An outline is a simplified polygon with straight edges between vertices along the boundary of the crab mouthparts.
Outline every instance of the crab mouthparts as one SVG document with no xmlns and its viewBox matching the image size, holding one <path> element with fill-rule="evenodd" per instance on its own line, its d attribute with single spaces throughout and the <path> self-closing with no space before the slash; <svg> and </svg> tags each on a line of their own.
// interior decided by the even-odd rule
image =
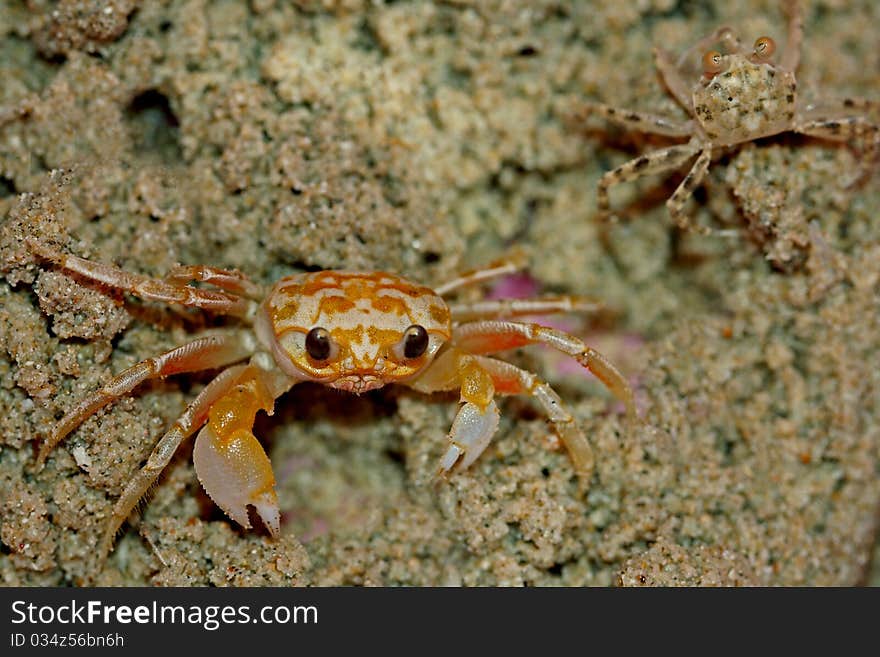
<svg viewBox="0 0 880 657">
<path fill-rule="evenodd" d="M 380 388 L 385 385 L 385 381 L 379 376 L 367 374 L 361 375 L 349 375 L 341 377 L 329 383 L 331 387 L 351 393 L 359 394 Z"/>
</svg>

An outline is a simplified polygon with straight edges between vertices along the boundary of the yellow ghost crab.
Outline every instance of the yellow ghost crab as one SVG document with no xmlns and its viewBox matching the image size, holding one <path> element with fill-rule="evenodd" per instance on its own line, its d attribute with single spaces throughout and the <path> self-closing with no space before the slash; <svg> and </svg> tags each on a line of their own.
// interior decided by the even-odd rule
<svg viewBox="0 0 880 657">
<path fill-rule="evenodd" d="M 799 102 L 795 73 L 799 63 L 803 32 L 802 9 L 798 0 L 783 0 L 782 6 L 788 20 L 786 47 L 777 64 L 772 60 L 778 46 L 770 36 L 759 37 L 749 51 L 732 28 L 724 26 L 698 41 L 677 60 L 663 48 L 654 48 L 656 66 L 666 87 L 673 97 L 691 116 L 691 120 L 679 121 L 657 115 L 621 109 L 598 103 L 585 103 L 583 112 L 596 114 L 622 126 L 643 132 L 676 138 L 689 138 L 688 143 L 661 149 L 636 158 L 604 174 L 597 187 L 597 208 L 599 221 L 611 219 L 609 187 L 644 176 L 674 170 L 697 158 L 666 204 L 669 212 L 680 228 L 694 228 L 704 233 L 711 232 L 707 227 L 693 225 L 684 211 L 685 204 L 707 173 L 715 150 L 790 131 L 832 141 L 848 141 L 861 152 L 860 171 L 849 183 L 855 183 L 865 178 L 880 149 L 880 128 L 865 117 L 852 112 L 878 107 L 878 102 L 860 98 L 848 98 L 818 103 Z M 699 56 L 702 72 L 693 71 L 695 56 Z M 685 79 L 690 75 L 697 78 L 690 85 Z M 709 48 L 717 44 L 725 53 Z"/>
<path fill-rule="evenodd" d="M 271 463 L 251 430 L 258 410 L 272 414 L 275 399 L 299 382 L 316 382 L 347 392 L 360 393 L 398 382 L 422 393 L 459 390 L 462 402 L 448 435 L 448 446 L 437 467 L 438 477 L 468 466 L 486 449 L 500 422 L 495 395 L 529 394 L 543 409 L 564 444 L 582 481 L 590 479 L 594 461 L 591 446 L 552 388 L 532 373 L 490 355 L 529 344 L 544 344 L 564 352 L 594 373 L 625 405 L 630 419 L 635 416 L 632 391 L 624 377 L 607 359 L 575 337 L 556 329 L 509 319 L 538 313 L 573 312 L 596 308 L 595 301 L 569 296 L 446 303 L 444 294 L 515 271 L 519 266 L 508 261 L 463 275 L 434 290 L 384 272 L 321 271 L 284 276 L 267 291 L 238 272 L 205 266 L 180 266 L 163 279 L 150 278 L 61 252 L 35 240 L 28 244 L 35 254 L 80 276 L 125 291 L 143 299 L 174 303 L 240 318 L 243 328 L 200 338 L 128 368 L 66 413 L 40 447 L 36 466 L 41 469 L 52 449 L 92 413 L 130 392 L 143 381 L 173 374 L 220 368 L 221 372 L 205 386 L 155 446 L 144 467 L 129 480 L 105 527 L 97 555 L 101 561 L 109 554 L 118 529 L 171 459 L 181 442 L 198 431 L 192 454 L 196 473 L 207 494 L 232 520 L 249 529 L 248 505 L 253 508 L 273 537 L 280 533 L 280 515 Z"/>
</svg>

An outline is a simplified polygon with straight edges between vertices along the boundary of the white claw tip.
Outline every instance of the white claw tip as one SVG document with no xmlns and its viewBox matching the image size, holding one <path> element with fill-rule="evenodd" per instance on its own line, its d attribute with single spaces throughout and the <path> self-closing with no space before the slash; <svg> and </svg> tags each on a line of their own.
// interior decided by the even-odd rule
<svg viewBox="0 0 880 657">
<path fill-rule="evenodd" d="M 265 500 L 265 501 L 253 504 L 257 513 L 273 537 L 276 538 L 280 535 L 280 512 L 279 507 L 276 501 Z"/>
</svg>

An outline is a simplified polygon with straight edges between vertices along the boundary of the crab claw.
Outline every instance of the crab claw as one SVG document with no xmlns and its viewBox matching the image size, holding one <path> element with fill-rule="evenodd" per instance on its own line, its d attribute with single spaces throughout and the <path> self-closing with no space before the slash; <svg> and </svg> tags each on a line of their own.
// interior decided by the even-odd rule
<svg viewBox="0 0 880 657">
<path fill-rule="evenodd" d="M 197 476 L 208 495 L 227 515 L 245 528 L 250 528 L 247 506 L 251 504 L 273 536 L 278 536 L 280 532 L 280 515 L 273 472 L 268 457 L 260 444 L 248 429 L 239 428 L 221 440 L 210 423 L 203 426 L 194 444 L 193 460 Z"/>
<path fill-rule="evenodd" d="M 484 409 L 472 402 L 465 403 L 459 410 L 454 421 L 448 437 L 450 444 L 449 448 L 441 459 L 438 471 L 438 476 L 446 476 L 461 458 L 460 468 L 465 468 L 475 461 L 486 448 L 498 427 L 500 414 L 494 400 L 490 400 Z"/>
</svg>

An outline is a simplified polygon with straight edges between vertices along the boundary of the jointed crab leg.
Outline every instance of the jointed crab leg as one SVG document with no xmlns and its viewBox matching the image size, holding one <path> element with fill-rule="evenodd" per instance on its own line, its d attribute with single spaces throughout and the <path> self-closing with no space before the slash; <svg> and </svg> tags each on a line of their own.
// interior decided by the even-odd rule
<svg viewBox="0 0 880 657">
<path fill-rule="evenodd" d="M 868 175 L 880 151 L 880 127 L 863 116 L 853 115 L 852 111 L 867 112 L 880 110 L 880 101 L 858 97 L 848 97 L 840 99 L 828 100 L 804 105 L 799 113 L 801 118 L 794 127 L 794 131 L 811 136 L 841 142 L 849 142 L 859 155 L 858 173 L 854 178 L 854 182 L 858 182 Z"/>
<path fill-rule="evenodd" d="M 180 265 L 172 269 L 166 276 L 164 280 L 174 285 L 186 285 L 192 281 L 204 282 L 239 296 L 243 296 L 252 300 L 261 301 L 265 296 L 265 291 L 258 285 L 252 282 L 239 271 L 217 268 L 204 265 Z"/>
<path fill-rule="evenodd" d="M 616 124 L 646 133 L 672 137 L 689 137 L 693 132 L 693 125 L 691 120 L 682 122 L 659 115 L 628 110 L 622 110 L 600 103 L 590 103 L 585 105 L 585 111 L 597 114 Z"/>
<path fill-rule="evenodd" d="M 868 177 L 880 151 L 880 127 L 861 116 L 847 116 L 838 118 L 822 118 L 800 123 L 793 128 L 795 132 L 832 141 L 845 142 L 851 142 L 853 147 L 860 156 L 857 174 L 848 182 L 848 186 L 859 183 Z"/>
<path fill-rule="evenodd" d="M 631 418 L 636 416 L 631 389 L 620 373 L 600 354 L 568 334 L 538 325 L 506 321 L 483 321 L 465 324 L 455 330 L 455 345 L 440 354 L 430 368 L 409 384 L 414 389 L 424 393 L 460 388 L 462 404 L 448 436 L 449 446 L 441 459 L 437 474 L 446 475 L 454 466 L 467 467 L 485 450 L 498 426 L 498 411 L 493 400 L 495 394 L 527 394 L 535 398 L 541 405 L 568 450 L 577 473 L 584 479 L 589 479 L 593 469 L 594 459 L 591 446 L 550 386 L 531 373 L 500 360 L 472 354 L 486 354 L 535 343 L 548 344 L 574 357 L 599 377 L 626 406 Z"/>
<path fill-rule="evenodd" d="M 454 329 L 453 339 L 457 347 L 463 351 L 476 355 L 486 355 L 531 344 L 546 344 L 572 357 L 596 375 L 615 396 L 625 404 L 629 416 L 634 419 L 636 415 L 632 391 L 626 380 L 614 366 L 601 354 L 570 334 L 537 324 L 498 320 L 488 320 L 464 324 Z"/>
<path fill-rule="evenodd" d="M 56 424 L 51 434 L 41 446 L 37 459 L 37 468 L 41 469 L 50 451 L 85 419 L 102 407 L 127 394 L 145 380 L 186 372 L 191 372 L 224 366 L 247 358 L 254 350 L 254 341 L 249 334 L 243 332 L 203 337 L 159 355 L 142 361 L 120 373 L 99 390 L 83 399 Z"/>
<path fill-rule="evenodd" d="M 593 451 L 586 437 L 576 425 L 574 419 L 564 407 L 561 400 L 552 388 L 533 374 L 504 361 L 486 357 L 475 357 L 476 362 L 491 375 L 497 393 L 509 395 L 525 394 L 534 398 L 541 406 L 565 445 L 574 465 L 575 470 L 580 477 L 587 479 L 591 476 L 594 465 Z"/>
<path fill-rule="evenodd" d="M 803 15 L 801 5 L 799 0 L 788 0 L 782 4 L 788 19 L 788 35 L 785 47 L 785 51 L 782 55 L 780 62 L 780 66 L 788 71 L 795 72 L 799 64 L 801 55 L 801 47 L 803 39 Z"/>
<path fill-rule="evenodd" d="M 862 116 L 845 116 L 838 118 L 822 118 L 797 124 L 793 129 L 799 133 L 834 141 L 854 141 L 857 148 L 864 152 L 873 150 L 877 148 L 880 135 L 880 128 Z"/>
<path fill-rule="evenodd" d="M 564 313 L 593 313 L 601 311 L 605 308 L 604 304 L 593 298 L 581 296 L 551 296 L 530 299 L 525 298 L 483 300 L 474 302 L 454 303 L 449 304 L 452 315 L 456 321 L 470 321 L 478 319 L 485 319 L 543 314 Z"/>
<path fill-rule="evenodd" d="M 668 147 L 631 160 L 617 168 L 607 172 L 600 179 L 597 190 L 597 210 L 600 221 L 608 219 L 610 215 L 610 203 L 608 190 L 612 185 L 636 179 L 645 175 L 672 170 L 680 166 L 699 152 L 699 147 L 692 144 L 687 144 Z"/>
<path fill-rule="evenodd" d="M 479 283 L 522 270 L 525 265 L 524 256 L 520 253 L 513 253 L 509 257 L 484 268 L 466 272 L 458 277 L 436 288 L 435 293 L 443 296 L 454 290 Z"/>
<path fill-rule="evenodd" d="M 655 64 L 660 74 L 663 81 L 676 100 L 684 109 L 689 110 L 691 103 L 691 92 L 681 75 L 680 71 L 670 52 L 662 48 L 656 47 L 654 51 Z"/>
<path fill-rule="evenodd" d="M 172 283 L 125 271 L 114 266 L 94 262 L 58 251 L 38 241 L 32 240 L 28 242 L 32 251 L 64 268 L 88 278 L 131 293 L 145 300 L 158 301 L 196 307 L 223 314 L 245 317 L 250 312 L 253 304 L 247 300 L 229 293 L 203 289 Z"/>
<path fill-rule="evenodd" d="M 159 476 L 175 453 L 180 444 L 204 423 L 213 404 L 234 385 L 238 376 L 246 369 L 247 365 L 240 365 L 226 369 L 208 384 L 189 405 L 182 415 L 165 434 L 156 445 L 143 468 L 130 480 L 114 507 L 99 546 L 98 560 L 103 561 L 110 552 L 117 531 L 139 501 Z"/>
<path fill-rule="evenodd" d="M 687 215 L 683 211 L 684 205 L 693 192 L 701 183 L 705 177 L 710 165 L 712 150 L 710 146 L 702 151 L 689 172 L 681 182 L 672 195 L 666 202 L 667 209 L 680 228 L 686 229 L 692 226 Z M 693 224 L 694 228 L 704 234 L 708 234 L 712 231 L 706 227 Z"/>
<path fill-rule="evenodd" d="M 823 99 L 799 106 L 798 114 L 805 120 L 818 119 L 830 116 L 845 116 L 854 110 L 864 113 L 880 110 L 880 100 L 869 99 L 864 97 L 850 96 L 841 98 Z"/>
</svg>

